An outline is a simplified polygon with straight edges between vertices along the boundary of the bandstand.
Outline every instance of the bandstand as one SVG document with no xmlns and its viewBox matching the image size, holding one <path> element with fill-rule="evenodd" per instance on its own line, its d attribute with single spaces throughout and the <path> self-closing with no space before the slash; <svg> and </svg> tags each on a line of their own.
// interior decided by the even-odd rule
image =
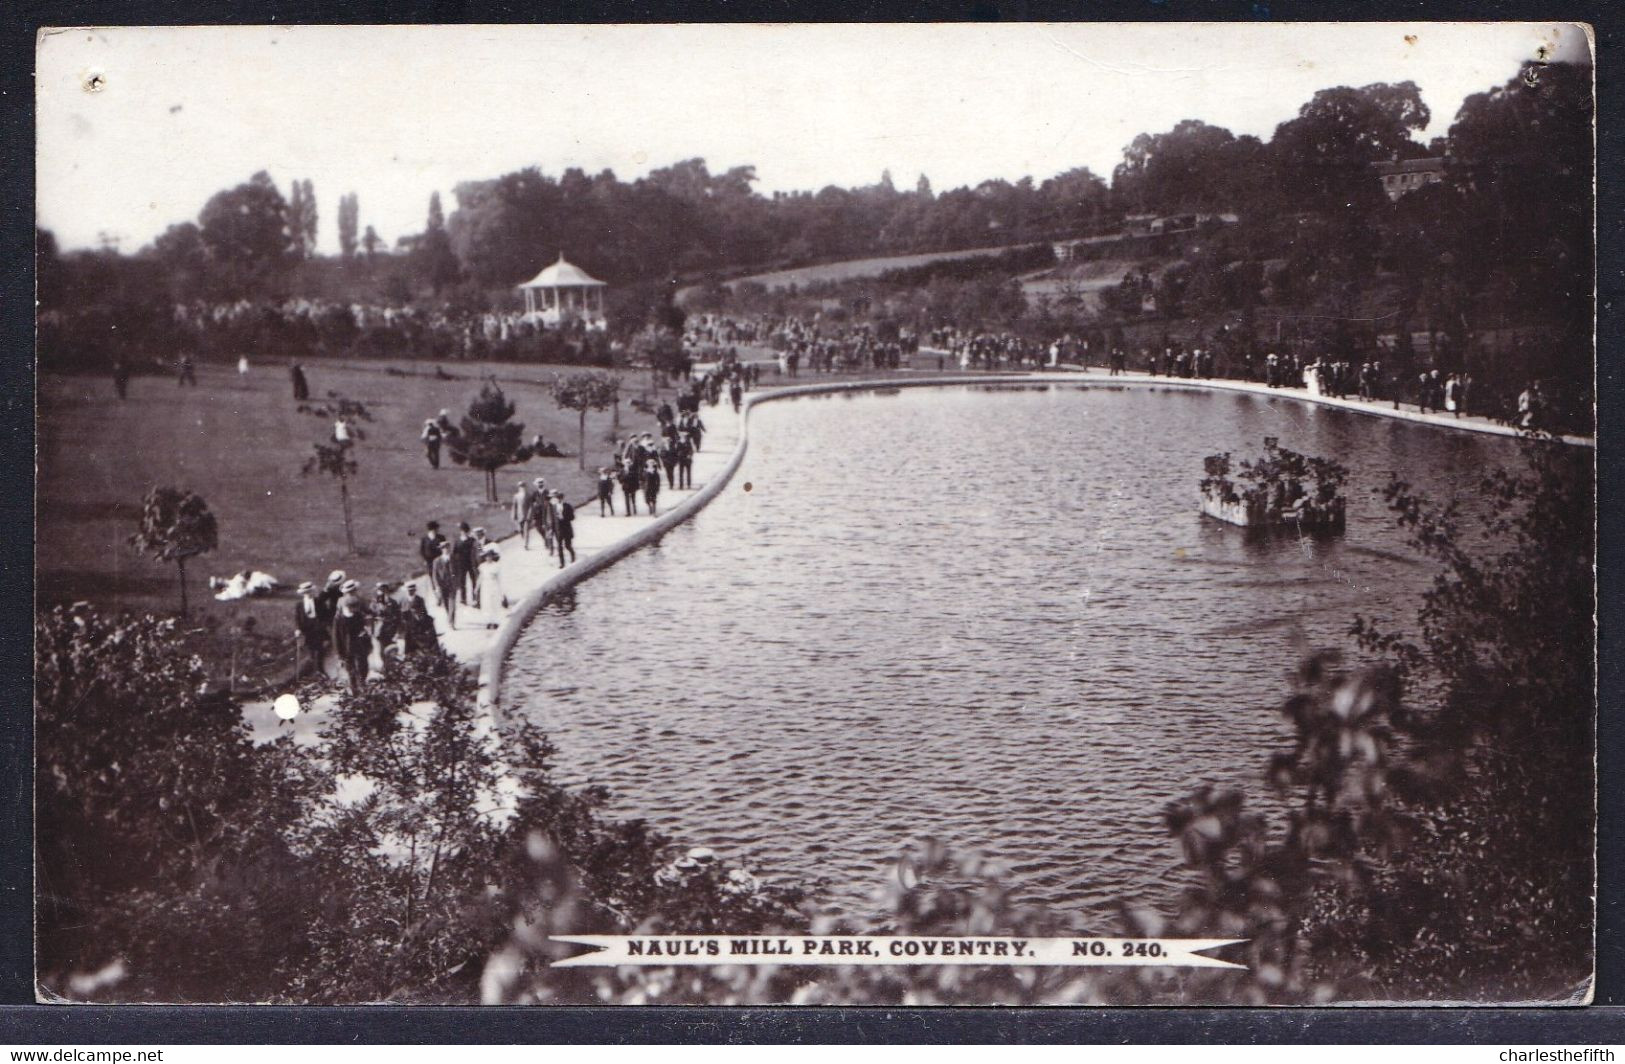
<svg viewBox="0 0 1625 1064">
<path fill-rule="evenodd" d="M 605 326 L 603 295 L 607 285 L 566 260 L 561 252 L 558 261 L 542 270 L 535 278 L 518 286 L 524 294 L 526 319 L 553 326 L 569 321 L 580 320 L 590 328 L 601 329 Z"/>
</svg>

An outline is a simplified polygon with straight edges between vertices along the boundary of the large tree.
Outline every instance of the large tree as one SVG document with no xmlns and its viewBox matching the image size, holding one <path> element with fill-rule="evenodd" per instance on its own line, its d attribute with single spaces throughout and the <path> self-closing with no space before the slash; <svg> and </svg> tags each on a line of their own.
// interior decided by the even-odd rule
<svg viewBox="0 0 1625 1064">
<path fill-rule="evenodd" d="M 297 256 L 287 203 L 267 173 L 261 170 L 247 182 L 212 196 L 203 209 L 199 218 L 201 238 L 217 276 L 237 295 L 259 294 L 284 275 Z"/>
<path fill-rule="evenodd" d="M 1299 109 L 1298 116 L 1278 126 L 1269 146 L 1282 190 L 1302 209 L 1368 209 L 1381 203 L 1384 196 L 1372 163 L 1391 159 L 1421 156 L 1427 149 L 1412 136 L 1427 126 L 1432 117 L 1415 83 L 1409 81 L 1397 84 L 1377 83 L 1356 89 L 1344 86 L 1321 90 Z"/>
</svg>

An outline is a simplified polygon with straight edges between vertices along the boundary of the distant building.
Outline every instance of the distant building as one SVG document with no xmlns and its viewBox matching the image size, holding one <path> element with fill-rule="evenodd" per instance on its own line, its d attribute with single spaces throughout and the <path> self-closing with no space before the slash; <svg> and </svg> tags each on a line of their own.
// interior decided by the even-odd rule
<svg viewBox="0 0 1625 1064">
<path fill-rule="evenodd" d="M 1429 185 L 1443 182 L 1446 160 L 1442 158 L 1421 158 L 1417 159 L 1386 161 L 1372 164 L 1389 199 L 1394 202 L 1408 193 Z"/>
</svg>

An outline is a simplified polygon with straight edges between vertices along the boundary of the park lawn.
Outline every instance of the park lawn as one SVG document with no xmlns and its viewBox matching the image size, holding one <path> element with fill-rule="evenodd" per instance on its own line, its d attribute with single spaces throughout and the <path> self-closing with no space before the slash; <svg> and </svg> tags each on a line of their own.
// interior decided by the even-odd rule
<svg viewBox="0 0 1625 1064">
<path fill-rule="evenodd" d="M 1030 245 L 1015 244 L 990 247 L 855 259 L 766 272 L 728 281 L 727 285 L 748 282 L 761 284 L 770 290 L 822 281 L 842 281 L 877 276 L 889 270 L 911 268 L 936 262 L 996 255 Z"/>
<path fill-rule="evenodd" d="M 179 388 L 173 377 L 137 376 L 125 401 L 117 400 L 109 378 L 41 374 L 37 420 L 36 602 L 40 609 L 84 600 L 101 609 L 175 615 L 180 605 L 176 567 L 141 554 L 126 542 L 138 526 L 142 496 L 155 484 L 194 490 L 203 496 L 219 523 L 219 548 L 188 563 L 189 615 L 182 630 L 221 687 L 235 674 L 238 689 L 265 690 L 293 672 L 293 588 L 304 579 L 319 583 L 335 568 L 363 582 L 367 596 L 377 581 L 397 581 L 423 570 L 416 546 L 426 520 L 435 519 L 448 534 L 464 519 L 499 539 L 514 530 L 507 501 L 519 479 L 542 476 L 577 502 L 593 497 L 597 466 L 610 464 L 612 411 L 587 415 L 587 471 L 577 469 L 577 414 L 554 406 L 546 382 L 580 367 L 493 363 L 446 363 L 452 381 L 439 379 L 431 362 L 311 361 L 305 364 L 313 399 L 333 391 L 366 404 L 373 418 L 355 451 L 360 470 L 350 483 L 357 550 L 350 554 L 345 541 L 337 483 L 330 477 L 300 473 L 314 443 L 332 433 L 330 422 L 297 412 L 285 364 L 260 363 L 242 380 L 231 366 L 200 364 L 198 388 Z M 458 421 L 485 378 L 493 375 L 515 405 L 527 441 L 539 431 L 568 457 L 534 459 L 498 472 L 499 502 L 485 500 L 482 473 L 454 465 L 443 448 L 440 470 L 430 469 L 418 436 L 424 419 L 445 408 Z M 655 430 L 655 419 L 632 405 L 675 395 L 673 387 L 655 391 L 648 370 L 622 370 L 621 434 Z M 284 589 L 270 598 L 216 602 L 205 578 L 260 569 L 278 578 Z M 900 373 L 802 374 L 795 383 L 907 377 Z M 790 382 L 769 372 L 763 387 Z"/>
<path fill-rule="evenodd" d="M 126 542 L 138 525 L 142 496 L 153 485 L 169 485 L 201 493 L 219 522 L 219 549 L 188 562 L 189 632 L 215 676 L 229 676 L 231 628 L 250 618 L 258 635 L 246 641 L 238 675 L 255 687 L 292 670 L 292 588 L 305 578 L 319 583 L 334 568 L 370 585 L 422 571 L 416 543 L 427 519 L 450 531 L 463 519 L 499 538 L 513 530 L 506 503 L 519 479 L 542 476 L 577 502 L 592 496 L 595 473 L 577 470 L 577 414 L 555 407 L 545 387 L 551 375 L 578 367 L 455 363 L 447 370 L 456 380 L 438 380 L 430 363 L 310 362 L 305 365 L 314 398 L 333 390 L 366 404 L 373 417 L 355 451 L 360 472 L 350 481 L 357 552 L 346 548 L 337 483 L 330 477 L 300 474 L 313 443 L 330 435 L 330 422 L 297 412 L 285 365 L 259 364 L 241 381 L 233 366 L 199 365 L 199 387 L 182 389 L 169 377 L 136 377 L 126 401 L 117 400 L 108 377 L 40 376 L 37 433 L 36 599 L 39 609 L 83 599 L 102 609 L 174 614 L 180 605 L 176 567 L 142 555 Z M 418 436 L 424 419 L 444 408 L 458 421 L 486 375 L 494 374 L 515 405 L 528 442 L 538 430 L 571 457 L 534 459 L 498 472 L 499 503 L 485 500 L 482 473 L 453 465 L 444 448 L 440 470 L 430 469 Z M 215 602 L 205 580 L 245 569 L 263 569 L 288 589 L 269 599 Z M 652 395 L 649 372 L 621 371 L 626 382 L 620 414 L 625 431 L 654 429 L 654 417 L 634 410 L 629 400 Z M 587 416 L 589 466 L 608 463 L 611 413 Z"/>
</svg>

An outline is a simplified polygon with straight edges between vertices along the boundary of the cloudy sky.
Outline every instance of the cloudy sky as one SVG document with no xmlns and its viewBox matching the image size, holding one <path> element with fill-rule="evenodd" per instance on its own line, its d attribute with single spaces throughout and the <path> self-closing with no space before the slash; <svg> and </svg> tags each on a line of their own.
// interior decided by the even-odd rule
<svg viewBox="0 0 1625 1064">
<path fill-rule="evenodd" d="M 1562 58 L 1583 54 L 1584 38 L 1576 30 L 1547 24 L 1261 24 L 999 25 L 904 26 L 272 27 L 60 30 L 41 33 L 37 59 L 39 221 L 68 248 L 94 246 L 106 233 L 135 251 L 172 223 L 194 219 L 208 197 L 264 168 L 284 190 L 296 177 L 314 180 L 323 250 L 337 250 L 336 205 L 340 193 L 358 192 L 361 218 L 388 241 L 421 229 L 430 192 L 439 190 L 451 211 L 454 184 L 534 165 L 555 176 L 571 165 L 631 179 L 684 158 L 703 157 L 714 171 L 752 163 L 764 192 L 874 183 L 886 168 L 902 188 L 925 172 L 939 191 L 989 178 L 1047 177 L 1079 165 L 1108 177 L 1130 139 L 1192 117 L 1265 138 L 1320 87 L 1415 80 L 1434 118 L 1423 138 L 1444 133 L 1465 96 L 1503 82 L 1544 45 Z"/>
</svg>

